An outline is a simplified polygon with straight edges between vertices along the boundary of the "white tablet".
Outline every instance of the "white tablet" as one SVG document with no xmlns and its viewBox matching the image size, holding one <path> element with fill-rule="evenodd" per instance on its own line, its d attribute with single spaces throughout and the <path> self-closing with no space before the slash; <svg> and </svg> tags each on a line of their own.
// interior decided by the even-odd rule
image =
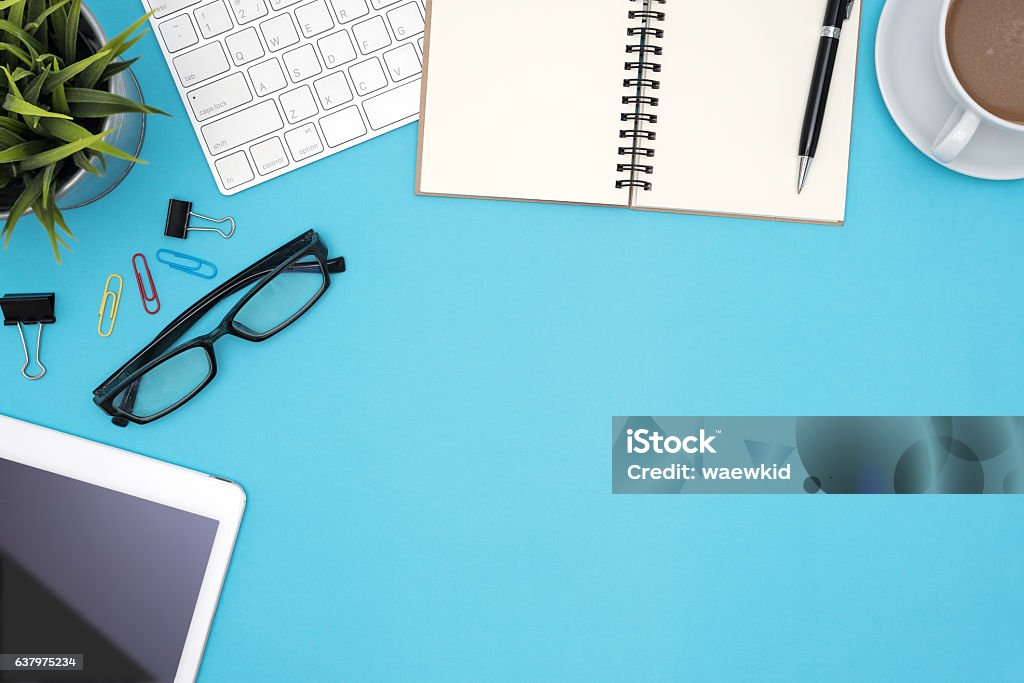
<svg viewBox="0 0 1024 683">
<path fill-rule="evenodd" d="M 0 416 L 0 681 L 35 680 L 52 676 L 38 671 L 63 669 L 58 680 L 175 683 L 195 680 L 245 506 L 244 490 L 232 482 Z"/>
</svg>

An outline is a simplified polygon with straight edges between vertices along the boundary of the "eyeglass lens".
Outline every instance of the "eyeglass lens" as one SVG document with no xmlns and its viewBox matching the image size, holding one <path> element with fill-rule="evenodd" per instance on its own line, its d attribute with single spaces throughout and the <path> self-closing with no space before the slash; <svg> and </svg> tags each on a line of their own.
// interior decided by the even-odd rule
<svg viewBox="0 0 1024 683">
<path fill-rule="evenodd" d="M 197 347 L 172 356 L 155 366 L 131 383 L 114 398 L 114 405 L 126 413 L 138 418 L 149 418 L 168 410 L 185 400 L 208 379 L 212 371 L 212 362 L 205 349 Z M 234 322 L 240 329 L 257 337 L 269 336 L 294 320 L 303 310 L 326 287 L 326 277 L 318 261 L 313 261 L 282 271 L 258 291 L 235 315 Z"/>
<path fill-rule="evenodd" d="M 276 331 L 291 321 L 324 289 L 326 282 L 325 275 L 319 263 L 314 261 L 295 268 L 284 270 L 258 291 L 237 313 L 234 318 L 235 324 L 245 331 L 256 336 L 266 336 Z"/>
</svg>

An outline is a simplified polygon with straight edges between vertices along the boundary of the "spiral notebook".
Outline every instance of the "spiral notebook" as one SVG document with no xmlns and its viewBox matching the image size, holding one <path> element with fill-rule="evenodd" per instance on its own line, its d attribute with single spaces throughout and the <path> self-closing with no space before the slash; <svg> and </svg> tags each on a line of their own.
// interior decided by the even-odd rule
<svg viewBox="0 0 1024 683">
<path fill-rule="evenodd" d="M 481 3 L 477 0 L 434 0 L 429 4 L 417 181 L 418 194 L 606 205 L 647 210 L 730 215 L 832 224 L 844 221 L 861 3 L 844 27 L 822 137 L 806 189 L 796 195 L 798 140 L 825 7 L 822 0 L 557 0 Z"/>
</svg>

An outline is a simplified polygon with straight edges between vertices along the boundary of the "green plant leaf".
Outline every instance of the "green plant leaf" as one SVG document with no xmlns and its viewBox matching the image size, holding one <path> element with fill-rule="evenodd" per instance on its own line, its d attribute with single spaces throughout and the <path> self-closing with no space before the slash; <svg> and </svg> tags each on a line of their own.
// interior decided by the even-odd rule
<svg viewBox="0 0 1024 683">
<path fill-rule="evenodd" d="M 114 49 L 114 54 L 112 59 L 116 59 L 122 55 L 137 43 L 148 35 L 148 28 L 147 30 L 131 39 L 122 43 Z"/>
<path fill-rule="evenodd" d="M 28 0 L 26 6 L 25 14 L 26 18 L 30 20 L 31 24 L 31 17 L 36 17 L 44 11 L 47 4 L 50 0 Z"/>
<path fill-rule="evenodd" d="M 31 131 L 29 127 L 22 122 L 12 118 L 0 116 L 0 128 L 16 134 L 22 137 L 31 135 Z"/>
<path fill-rule="evenodd" d="M 36 20 L 31 20 L 27 23 L 23 24 L 23 28 L 39 42 L 43 50 L 48 49 L 49 36 L 48 32 L 45 28 L 40 31 L 40 26 L 45 24 L 45 20 L 41 22 L 37 19 L 45 12 L 47 4 L 54 0 L 28 0 L 26 11 L 26 18 L 36 17 Z"/>
<path fill-rule="evenodd" d="M 51 24 L 55 38 L 59 44 L 57 47 L 66 57 L 66 53 L 63 51 L 64 43 L 67 33 L 68 7 L 63 7 L 54 13 L 50 19 Z"/>
<path fill-rule="evenodd" d="M 33 52 L 33 58 L 41 52 L 46 52 L 44 45 L 26 31 L 20 26 L 14 24 L 10 19 L 0 19 L 0 33 L 4 33 L 15 38 Z"/>
<path fill-rule="evenodd" d="M 51 164 L 45 168 L 43 176 L 43 186 L 41 199 L 43 206 L 47 206 L 51 188 L 54 183 L 54 177 L 59 164 Z"/>
<path fill-rule="evenodd" d="M 39 54 L 36 59 L 36 63 L 50 66 L 51 69 L 58 67 L 61 60 L 59 56 L 49 52 Z"/>
<path fill-rule="evenodd" d="M 46 141 L 35 140 L 14 145 L 0 152 L 0 163 L 8 163 L 19 162 L 52 148 L 52 144 Z"/>
<path fill-rule="evenodd" d="M 90 137 L 93 132 L 73 122 L 57 119 L 48 119 L 41 122 L 40 126 L 45 132 L 54 137 L 67 142 L 73 142 Z M 105 154 L 132 162 L 145 164 L 146 162 L 131 155 L 108 143 L 101 141 L 97 141 L 88 148 L 101 154 Z"/>
<path fill-rule="evenodd" d="M 10 92 L 21 98 L 21 92 L 17 85 L 17 81 L 22 79 L 27 75 L 31 75 L 31 72 L 30 72 L 18 67 L 13 74 L 6 66 L 0 66 L 0 70 L 5 74 Z"/>
<path fill-rule="evenodd" d="M 89 137 L 54 148 L 42 152 L 27 158 L 19 163 L 19 170 L 23 172 L 38 169 L 71 156 L 74 152 L 86 149 L 92 144 L 112 132 L 108 130 Z"/>
<path fill-rule="evenodd" d="M 108 57 L 93 64 L 81 75 L 79 85 L 86 88 L 93 88 L 98 82 L 107 65 L 116 57 L 122 54 L 144 36 L 146 32 L 129 41 L 129 37 L 146 24 L 153 13 L 152 10 L 134 22 L 127 28 L 104 45 L 101 49 L 111 51 Z"/>
<path fill-rule="evenodd" d="M 0 0 L 0 10 L 5 10 L 19 4 L 23 4 L 26 0 Z"/>
<path fill-rule="evenodd" d="M 8 246 L 15 227 L 28 209 L 38 200 L 42 193 L 42 174 L 37 174 L 26 179 L 26 187 L 12 205 L 6 224 L 0 234 L 4 236 L 4 248 Z"/>
<path fill-rule="evenodd" d="M 53 73 L 49 78 L 42 92 L 49 94 L 54 91 L 57 86 L 65 83 L 82 72 L 95 62 L 104 58 L 109 54 L 109 51 L 101 51 L 89 57 L 74 63 L 65 67 L 58 72 Z"/>
<path fill-rule="evenodd" d="M 43 87 L 50 73 L 50 68 L 48 65 L 43 71 L 36 75 L 25 90 L 24 95 L 24 99 L 31 104 L 37 105 Z"/>
<path fill-rule="evenodd" d="M 101 90 L 67 87 L 66 92 L 67 98 L 74 117 L 94 118 L 99 117 L 104 117 L 119 113 L 167 114 L 160 110 L 109 92 Z"/>
<path fill-rule="evenodd" d="M 28 66 L 32 66 L 33 61 L 27 52 L 10 43 L 0 43 L 0 51 L 8 52 L 13 55 L 23 63 Z"/>
<path fill-rule="evenodd" d="M 46 231 L 57 262 L 61 263 L 61 257 L 59 247 L 62 242 L 67 249 L 67 246 L 56 232 L 55 223 L 55 216 L 52 208 L 40 203 L 38 201 L 32 205 L 34 213 Z"/>
<path fill-rule="evenodd" d="M 116 36 L 108 41 L 103 47 L 103 49 L 110 49 L 115 48 L 123 43 L 138 30 L 147 23 L 150 18 L 155 13 L 154 9 L 138 19 Z"/>
<path fill-rule="evenodd" d="M 70 115 L 70 108 L 66 98 L 65 90 L 63 85 L 59 85 L 53 92 L 51 102 L 53 110 L 63 114 Z"/>
<path fill-rule="evenodd" d="M 23 24 L 23 18 L 26 7 L 26 3 L 25 0 L 21 0 L 20 2 L 15 2 L 10 5 L 10 10 L 8 14 L 8 18 L 10 22 L 20 28 Z"/>
<path fill-rule="evenodd" d="M 60 0 L 52 4 L 39 15 L 35 19 L 24 27 L 28 30 L 35 30 L 43 27 L 43 24 L 50 15 L 64 7 L 70 0 Z"/>
<path fill-rule="evenodd" d="M 103 75 L 111 64 L 115 63 L 115 60 L 128 49 L 140 40 L 146 34 L 142 34 L 128 42 L 120 45 L 112 50 L 107 49 L 108 54 L 103 58 L 93 64 L 76 80 L 75 84 L 81 87 L 93 88 L 103 81 Z"/>
<path fill-rule="evenodd" d="M 72 118 L 66 115 L 46 110 L 27 102 L 13 93 L 8 93 L 3 104 L 3 108 L 9 111 L 26 116 L 50 117 L 55 118 L 69 119 Z"/>
<path fill-rule="evenodd" d="M 104 71 L 100 79 L 101 83 L 106 82 L 118 74 L 128 69 L 141 58 L 139 57 L 135 57 L 127 60 L 119 60 L 111 62 Z"/>
<path fill-rule="evenodd" d="M 93 165 L 86 154 L 82 151 L 72 154 L 72 160 L 77 167 L 87 172 L 97 176 L 103 176 L 102 172 Z"/>
<path fill-rule="evenodd" d="M 53 211 L 54 219 L 58 226 L 72 239 L 77 240 L 77 238 L 67 225 L 60 209 L 54 205 Z M 62 243 L 70 252 L 71 249 L 62 239 Z"/>
<path fill-rule="evenodd" d="M 5 128 L 0 128 L 0 145 L 5 151 L 11 147 L 25 142 L 25 139 L 21 136 Z"/>
<path fill-rule="evenodd" d="M 80 20 L 81 0 L 74 0 L 68 9 L 68 15 L 66 23 L 66 27 L 62 35 L 64 38 L 63 51 L 66 59 L 70 62 L 76 61 L 77 44 Z"/>
</svg>

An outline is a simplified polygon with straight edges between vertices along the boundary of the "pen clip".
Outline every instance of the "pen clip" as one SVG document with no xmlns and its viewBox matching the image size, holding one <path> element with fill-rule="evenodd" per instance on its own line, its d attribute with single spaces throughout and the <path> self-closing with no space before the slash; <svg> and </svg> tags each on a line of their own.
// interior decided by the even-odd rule
<svg viewBox="0 0 1024 683">
<path fill-rule="evenodd" d="M 854 0 L 848 0 L 846 6 L 846 19 L 849 20 L 852 16 Z"/>
</svg>

